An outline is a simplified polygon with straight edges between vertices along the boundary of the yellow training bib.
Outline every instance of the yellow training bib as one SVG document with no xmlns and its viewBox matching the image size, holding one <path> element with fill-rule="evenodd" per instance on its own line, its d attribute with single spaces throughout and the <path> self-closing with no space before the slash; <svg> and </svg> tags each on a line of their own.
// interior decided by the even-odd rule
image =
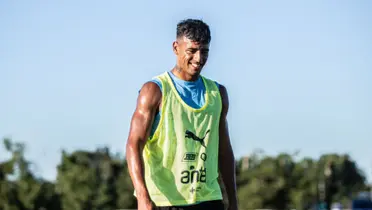
<svg viewBox="0 0 372 210">
<path fill-rule="evenodd" d="M 202 79 L 206 88 L 204 105 L 199 109 L 192 108 L 184 102 L 178 93 L 169 75 L 166 72 L 156 77 L 162 82 L 162 93 L 161 114 L 159 123 L 152 138 L 149 139 L 144 148 L 143 155 L 146 185 L 152 200 L 157 206 L 186 205 L 192 204 L 203 201 L 222 199 L 222 195 L 218 180 L 218 156 L 219 134 L 219 125 L 222 103 L 219 90 L 215 82 L 204 77 Z"/>
</svg>

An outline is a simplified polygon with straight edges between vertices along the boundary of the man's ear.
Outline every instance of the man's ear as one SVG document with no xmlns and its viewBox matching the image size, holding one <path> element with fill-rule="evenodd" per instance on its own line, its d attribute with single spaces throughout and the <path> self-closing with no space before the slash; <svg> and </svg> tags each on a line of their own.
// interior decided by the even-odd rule
<svg viewBox="0 0 372 210">
<path fill-rule="evenodd" d="M 178 43 L 177 41 L 174 41 L 172 47 L 173 47 L 173 51 L 177 56 L 178 54 L 178 46 L 179 48 Z"/>
</svg>

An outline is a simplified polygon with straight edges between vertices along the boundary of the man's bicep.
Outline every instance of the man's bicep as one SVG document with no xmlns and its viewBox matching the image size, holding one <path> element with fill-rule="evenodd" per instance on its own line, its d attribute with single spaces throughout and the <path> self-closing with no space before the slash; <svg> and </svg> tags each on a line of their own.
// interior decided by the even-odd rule
<svg viewBox="0 0 372 210">
<path fill-rule="evenodd" d="M 146 83 L 142 88 L 138 96 L 136 109 L 133 115 L 130 128 L 129 141 L 146 141 L 148 136 L 150 132 L 154 117 L 159 106 L 161 98 L 161 94 L 159 89 L 156 84 L 152 83 Z"/>
<path fill-rule="evenodd" d="M 220 151 L 220 155 L 224 155 L 226 149 L 228 149 L 231 147 L 229 133 L 227 118 L 227 115 L 229 107 L 229 101 L 227 92 L 226 88 L 222 85 L 220 85 L 220 92 L 222 103 L 222 108 L 221 112 L 219 128 L 220 138 L 220 147 L 219 145 Z"/>
<path fill-rule="evenodd" d="M 226 86 L 224 86 L 220 84 L 219 87 L 222 104 L 221 119 L 222 120 L 226 120 L 227 115 L 229 108 L 229 99 L 227 91 L 225 87 Z"/>
</svg>

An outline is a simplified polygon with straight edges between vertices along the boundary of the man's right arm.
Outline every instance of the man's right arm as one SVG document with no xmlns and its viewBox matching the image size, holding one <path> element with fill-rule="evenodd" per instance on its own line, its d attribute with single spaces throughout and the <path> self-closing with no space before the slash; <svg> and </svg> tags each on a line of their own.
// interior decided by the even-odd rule
<svg viewBox="0 0 372 210">
<path fill-rule="evenodd" d="M 138 97 L 135 111 L 132 117 L 131 122 L 128 139 L 126 146 L 126 157 L 130 176 L 133 184 L 136 191 L 136 195 L 138 200 L 145 200 L 149 201 L 150 199 L 145 183 L 144 178 L 144 172 L 142 156 L 142 151 L 150 133 L 154 118 L 156 112 L 160 106 L 162 94 L 160 89 L 157 84 L 151 82 L 147 82 L 142 87 Z"/>
</svg>

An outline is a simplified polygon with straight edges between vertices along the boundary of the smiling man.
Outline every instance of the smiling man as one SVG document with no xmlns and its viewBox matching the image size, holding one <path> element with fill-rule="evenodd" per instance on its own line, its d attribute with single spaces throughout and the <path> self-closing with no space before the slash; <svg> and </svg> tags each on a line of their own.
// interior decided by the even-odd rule
<svg viewBox="0 0 372 210">
<path fill-rule="evenodd" d="M 176 56 L 176 64 L 174 68 L 155 77 L 143 85 L 138 96 L 136 108 L 132 118 L 126 149 L 126 155 L 130 174 L 135 190 L 139 210 L 147 210 L 154 209 L 165 210 L 208 209 L 223 210 L 222 193 L 218 180 L 220 172 L 227 192 L 230 210 L 237 210 L 235 174 L 235 160 L 230 141 L 226 117 L 228 112 L 229 102 L 226 88 L 222 85 L 201 75 L 202 70 L 208 59 L 209 49 L 211 38 L 209 26 L 201 20 L 187 19 L 178 23 L 176 39 L 173 43 L 173 50 Z"/>
</svg>

